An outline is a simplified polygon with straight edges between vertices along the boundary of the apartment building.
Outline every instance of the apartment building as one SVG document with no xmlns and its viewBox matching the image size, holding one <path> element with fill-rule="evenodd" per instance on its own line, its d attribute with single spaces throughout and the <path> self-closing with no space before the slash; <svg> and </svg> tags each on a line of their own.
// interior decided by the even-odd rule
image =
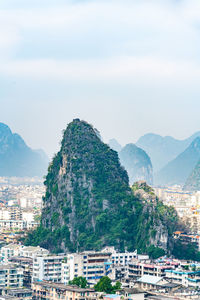
<svg viewBox="0 0 200 300">
<path fill-rule="evenodd" d="M 61 265 L 61 282 L 65 284 L 69 284 L 68 283 L 70 279 L 70 267 L 67 261 L 64 260 Z"/>
<path fill-rule="evenodd" d="M 175 270 L 166 270 L 166 274 L 165 278 L 168 280 L 169 280 L 174 283 L 180 284 L 186 287 L 190 287 L 199 288 L 200 286 L 200 271 L 188 271 L 181 269 L 177 269 Z"/>
<path fill-rule="evenodd" d="M 22 220 L 0 220 L 0 229 L 1 231 L 6 230 L 23 230 L 27 229 L 27 222 L 26 222 Z"/>
<path fill-rule="evenodd" d="M 170 270 L 174 268 L 174 266 L 170 265 L 160 264 L 144 262 L 141 262 L 137 260 L 131 260 L 133 261 L 129 263 L 128 268 L 128 278 L 131 279 L 137 279 L 145 275 L 148 275 L 160 277 L 165 277 L 165 274 L 166 270 Z"/>
<path fill-rule="evenodd" d="M 103 249 L 102 248 L 102 252 L 107 253 L 112 253 L 112 264 L 120 266 L 127 266 L 129 262 L 133 259 L 144 260 L 148 260 L 149 258 L 149 256 L 147 255 L 143 255 L 137 254 L 137 250 L 136 250 L 133 252 L 123 252 L 125 253 L 118 252 L 116 251 L 114 246 L 108 246 Z"/>
<path fill-rule="evenodd" d="M 41 281 L 46 280 L 54 282 L 61 282 L 62 274 L 62 264 L 64 257 L 65 256 L 58 256 L 48 255 L 46 256 L 38 256 L 33 258 L 33 281 Z"/>
<path fill-rule="evenodd" d="M 48 255 L 49 253 L 50 252 L 46 249 L 42 248 L 39 246 L 36 247 L 32 246 L 21 246 L 20 250 L 19 251 L 19 256 L 26 257 L 34 258 L 35 256 L 39 256 Z"/>
<path fill-rule="evenodd" d="M 49 282 L 33 282 L 32 286 L 33 294 L 33 299 L 36 300 L 46 300 L 44 299 L 53 300 L 61 300 L 59 299 L 68 300 L 96 300 L 97 298 L 96 292 L 92 289 L 87 288 L 83 289 L 76 286 L 70 286 L 62 284 L 55 283 Z"/>
<path fill-rule="evenodd" d="M 34 221 L 16 220 L 2 220 L 1 218 L 0 223 L 0 231 L 10 230 L 13 231 L 17 231 L 30 230 L 36 228 L 39 224 L 39 223 Z"/>
<path fill-rule="evenodd" d="M 63 267 L 62 278 L 62 282 L 67 282 L 67 277 L 69 281 L 70 280 L 71 280 L 75 277 L 82 276 L 86 278 L 89 282 L 94 283 L 104 276 L 110 276 L 112 272 L 111 264 L 112 265 L 111 253 L 98 252 L 92 251 L 84 251 L 86 252 L 79 253 L 69 254 L 66 256 L 67 262 L 64 263 L 62 269 Z"/>
<path fill-rule="evenodd" d="M 23 270 L 23 287 L 30 288 L 31 288 L 32 277 L 33 271 L 33 259 L 29 257 L 25 257 L 15 256 L 13 258 L 12 256 L 9 260 L 10 263 L 16 264 L 22 268 Z"/>
<path fill-rule="evenodd" d="M 19 266 L 12 264 L 4 264 L 0 265 L 0 288 L 21 288 L 23 285 L 23 269 Z"/>
<path fill-rule="evenodd" d="M 28 257 L 33 258 L 36 256 L 43 255 L 48 255 L 49 253 L 50 252 L 46 249 L 42 248 L 38 246 L 36 247 L 28 246 L 28 247 L 21 245 L 11 243 L 13 244 L 9 244 L 1 248 L 0 253 L 1 260 L 4 262 L 8 262 L 9 259 L 14 256 Z"/>
<path fill-rule="evenodd" d="M 7 263 L 10 257 L 17 256 L 19 255 L 19 250 L 21 246 L 17 244 L 9 244 L 7 245 L 2 247 L 0 251 L 1 262 L 2 261 Z"/>
</svg>

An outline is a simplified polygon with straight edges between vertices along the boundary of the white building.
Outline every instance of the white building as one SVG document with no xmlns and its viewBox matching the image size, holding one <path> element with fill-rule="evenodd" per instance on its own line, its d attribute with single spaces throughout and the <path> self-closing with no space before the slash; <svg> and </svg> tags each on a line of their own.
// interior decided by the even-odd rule
<svg viewBox="0 0 200 300">
<path fill-rule="evenodd" d="M 8 262 L 8 260 L 10 257 L 17 256 L 19 255 L 19 251 L 21 246 L 17 244 L 8 244 L 10 245 L 3 246 L 0 251 L 1 259 L 4 262 Z"/>
<path fill-rule="evenodd" d="M 69 263 L 66 261 L 65 263 L 65 259 L 63 263 L 62 261 L 61 268 L 61 282 L 67 285 L 70 279 L 70 270 Z"/>
<path fill-rule="evenodd" d="M 38 256 L 33 259 L 33 276 L 32 280 L 35 281 L 42 281 L 44 280 L 56 282 L 61 282 L 62 274 L 62 264 L 64 257 L 65 256 L 52 256 L 48 255 L 50 256 Z"/>
<path fill-rule="evenodd" d="M 28 221 L 20 220 L 0 220 L 0 231 L 9 230 L 13 231 L 18 230 L 30 230 L 37 227 L 39 224 L 38 222 L 32 221 L 26 222 Z"/>
<path fill-rule="evenodd" d="M 32 246 L 21 246 L 20 250 L 19 251 L 19 256 L 28 257 L 33 258 L 37 256 L 41 256 L 45 255 L 44 256 L 49 254 L 49 251 L 46 249 L 42 248 L 39 246 L 36 247 Z"/>
<path fill-rule="evenodd" d="M 0 230 L 25 230 L 27 227 L 27 223 L 25 221 L 19 220 L 0 220 Z"/>
</svg>

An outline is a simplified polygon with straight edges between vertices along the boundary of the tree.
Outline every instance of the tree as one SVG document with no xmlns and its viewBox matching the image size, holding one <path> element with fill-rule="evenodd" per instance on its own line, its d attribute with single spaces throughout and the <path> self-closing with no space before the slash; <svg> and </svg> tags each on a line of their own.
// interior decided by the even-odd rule
<svg viewBox="0 0 200 300">
<path fill-rule="evenodd" d="M 165 253 L 164 249 L 157 247 L 156 247 L 153 245 L 152 245 L 147 248 L 147 252 L 150 257 L 151 258 L 156 259 L 160 257 L 165 255 Z"/>
<path fill-rule="evenodd" d="M 116 293 L 116 291 L 121 289 L 121 284 L 118 280 L 114 286 L 113 285 L 113 289 Z"/>
<path fill-rule="evenodd" d="M 102 277 L 94 287 L 95 291 L 108 293 L 112 293 L 113 289 L 113 287 L 111 283 L 111 279 L 109 277 L 105 276 L 103 277 Z"/>
<path fill-rule="evenodd" d="M 103 277 L 102 277 L 94 287 L 96 291 L 101 292 L 110 293 L 114 293 L 118 290 L 121 289 L 121 283 L 117 281 L 115 285 L 113 286 L 112 287 L 111 279 L 109 277 L 105 276 Z"/>
<path fill-rule="evenodd" d="M 82 288 L 86 288 L 86 287 L 88 284 L 87 279 L 81 276 L 79 277 L 75 277 L 73 280 L 69 281 L 69 285 L 77 285 L 77 286 Z"/>
</svg>

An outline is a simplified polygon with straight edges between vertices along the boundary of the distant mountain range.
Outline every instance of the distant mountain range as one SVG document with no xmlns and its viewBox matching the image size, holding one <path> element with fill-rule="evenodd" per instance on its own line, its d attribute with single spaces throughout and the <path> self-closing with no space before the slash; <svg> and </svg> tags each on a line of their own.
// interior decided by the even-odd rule
<svg viewBox="0 0 200 300">
<path fill-rule="evenodd" d="M 170 162 L 163 168 L 159 171 L 155 177 L 155 182 L 156 184 L 167 185 L 172 185 L 177 184 L 184 185 L 188 177 L 195 167 L 200 158 L 200 139 L 198 136 L 189 146 L 187 149 L 180 154 L 173 160 Z"/>
<path fill-rule="evenodd" d="M 5 176 L 32 177 L 36 176 L 40 177 L 46 175 L 48 164 L 48 158 L 46 154 L 45 154 L 43 150 L 32 150 L 30 147 L 29 148 L 21 137 L 21 136 L 15 133 L 12 133 L 11 129 L 4 123 L 0 123 L 0 176 Z"/>
<path fill-rule="evenodd" d="M 167 136 L 163 137 L 159 135 L 151 133 L 146 134 L 140 138 L 139 139 L 136 144 L 139 148 L 140 147 L 147 152 L 151 159 L 154 171 L 155 174 L 159 171 L 171 161 L 173 160 L 181 153 L 193 142 L 195 138 L 200 136 L 200 132 L 197 132 L 188 138 L 183 140 L 179 140 L 174 138 L 170 136 Z"/>
<path fill-rule="evenodd" d="M 109 141 L 109 145 L 113 150 L 117 151 L 122 165 L 126 170 L 128 174 L 129 178 L 129 183 L 132 185 L 134 182 L 142 180 L 147 182 L 148 184 L 152 185 L 153 183 L 153 170 L 151 160 L 150 158 L 144 150 L 136 146 L 136 145 L 132 143 L 125 145 L 122 149 L 122 147 L 116 139 L 112 139 Z"/>
<path fill-rule="evenodd" d="M 109 142 L 109 146 L 114 150 L 118 152 L 121 151 L 122 147 L 116 139 L 110 139 Z"/>
<path fill-rule="evenodd" d="M 183 188 L 184 190 L 195 191 L 200 191 L 200 160 L 199 160 L 195 167 L 187 179 Z"/>
<path fill-rule="evenodd" d="M 124 166 L 128 173 L 129 177 L 129 183 L 132 185 L 134 182 L 142 180 L 146 181 L 148 184 L 152 185 L 153 183 L 153 170 L 151 160 L 150 158 L 145 151 L 138 147 L 134 144 L 127 144 L 119 153 L 120 163 Z"/>
<path fill-rule="evenodd" d="M 118 141 L 114 139 L 110 140 L 109 144 L 114 150 L 118 151 L 121 163 L 127 170 L 131 185 L 134 181 L 141 180 L 145 180 L 150 184 L 154 183 L 156 185 L 172 185 L 176 184 L 183 185 L 189 189 L 198 189 L 200 178 L 200 131 L 192 135 L 188 138 L 183 140 L 179 140 L 169 136 L 163 137 L 157 134 L 149 133 L 139 138 L 136 144 L 129 144 L 122 148 Z"/>
</svg>

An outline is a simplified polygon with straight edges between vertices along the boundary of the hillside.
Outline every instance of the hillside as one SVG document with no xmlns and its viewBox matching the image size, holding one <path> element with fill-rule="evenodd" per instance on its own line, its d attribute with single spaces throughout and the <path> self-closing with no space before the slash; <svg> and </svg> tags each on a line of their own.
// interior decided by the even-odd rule
<svg viewBox="0 0 200 300">
<path fill-rule="evenodd" d="M 184 190 L 195 191 L 199 191 L 200 189 L 200 161 L 198 161 L 197 165 L 195 167 L 192 171 L 188 178 L 187 179 L 183 188 Z"/>
<path fill-rule="evenodd" d="M 173 160 L 164 167 L 155 177 L 155 183 L 157 184 L 166 185 L 170 185 L 177 184 L 184 185 L 188 177 L 189 176 L 196 165 L 200 158 L 200 139 L 198 136 L 184 152 L 179 155 Z"/>
<path fill-rule="evenodd" d="M 137 181 L 143 180 L 147 182 L 148 184 L 152 185 L 153 183 L 153 171 L 150 157 L 147 155 L 145 151 L 133 144 L 127 144 L 119 153 L 120 163 L 124 166 L 128 173 L 130 185 Z"/>
<path fill-rule="evenodd" d="M 31 177 L 37 176 L 41 177 L 45 175 L 47 170 L 48 163 L 48 159 L 42 150 L 33 150 L 27 146 L 22 138 L 17 134 L 12 132 L 8 126 L 0 122 L 0 176 L 4 176 Z"/>
<path fill-rule="evenodd" d="M 99 137 L 99 133 L 88 123 L 75 118 L 67 127 L 64 133 L 60 150 L 54 158 L 49 167 L 45 182 L 46 190 L 46 194 L 43 200 L 42 220 L 39 228 L 28 236 L 25 244 L 40 245 L 49 249 L 54 252 L 67 251 L 77 251 L 93 249 L 99 250 L 106 245 L 113 245 L 120 250 L 133 250 L 136 248 L 140 251 L 148 251 L 149 246 L 161 247 L 166 250 L 170 243 L 173 231 L 177 228 L 178 219 L 174 209 L 168 208 L 156 199 L 152 200 L 141 198 L 134 194 L 136 189 L 132 190 L 129 186 L 127 171 L 120 165 L 118 154 L 107 145 L 103 143 Z"/>
<path fill-rule="evenodd" d="M 169 136 L 162 137 L 162 136 L 156 134 L 150 133 L 143 136 L 137 141 L 136 145 L 146 151 L 146 152 L 150 157 L 152 162 L 153 168 L 155 173 L 159 171 L 166 165 L 171 161 L 174 159 L 181 153 L 193 142 L 195 138 L 200 136 L 200 132 L 197 132 L 188 138 L 183 140 L 179 140 Z"/>
</svg>

